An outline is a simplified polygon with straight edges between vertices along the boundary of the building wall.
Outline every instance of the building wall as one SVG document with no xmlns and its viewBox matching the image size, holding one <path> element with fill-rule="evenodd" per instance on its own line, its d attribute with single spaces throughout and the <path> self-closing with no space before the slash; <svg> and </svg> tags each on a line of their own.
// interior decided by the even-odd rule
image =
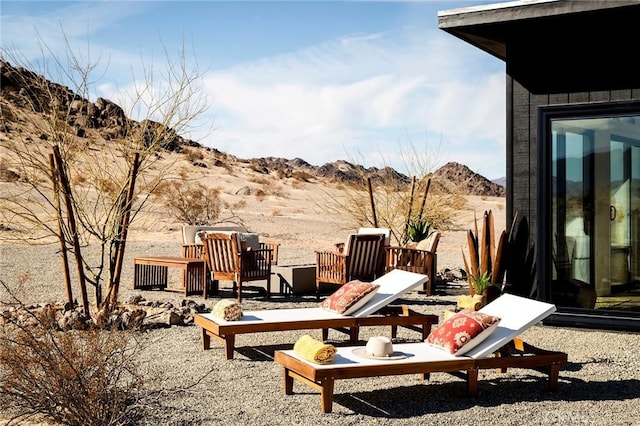
<svg viewBox="0 0 640 426">
<path fill-rule="evenodd" d="M 551 105 L 640 100 L 640 88 L 620 90 L 551 94 L 533 94 L 511 76 L 507 75 L 507 132 L 506 150 L 507 156 L 506 162 L 507 186 L 507 223 L 510 224 L 516 212 L 519 218 L 526 217 L 530 226 L 530 239 L 535 243 L 538 229 L 537 210 L 537 205 L 539 193 L 537 182 L 538 107 Z"/>
</svg>

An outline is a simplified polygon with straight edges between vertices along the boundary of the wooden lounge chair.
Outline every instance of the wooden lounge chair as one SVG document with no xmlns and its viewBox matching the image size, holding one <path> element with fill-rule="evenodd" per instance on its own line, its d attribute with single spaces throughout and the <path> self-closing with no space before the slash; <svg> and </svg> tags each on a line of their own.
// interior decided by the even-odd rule
<svg viewBox="0 0 640 426">
<path fill-rule="evenodd" d="M 340 379 L 412 374 L 419 374 L 424 381 L 433 372 L 445 372 L 466 377 L 468 394 L 475 397 L 477 391 L 478 371 L 484 369 L 499 369 L 504 372 L 508 368 L 544 369 L 549 375 L 549 384 L 552 390 L 557 388 L 560 366 L 567 361 L 567 353 L 545 351 L 526 344 L 516 338 L 517 336 L 555 311 L 556 306 L 512 295 L 505 294 L 479 311 L 502 318 L 499 325 L 486 340 L 462 356 L 457 356 L 424 343 L 410 343 L 393 345 L 394 351 L 402 352 L 408 356 L 404 359 L 392 360 L 378 360 L 359 357 L 354 352 L 358 347 L 339 347 L 333 363 L 321 365 L 307 361 L 296 355 L 293 350 L 277 351 L 273 360 L 284 367 L 284 390 L 286 395 L 292 395 L 294 379 L 319 391 L 321 395 L 321 407 L 323 412 L 331 412 L 335 380 Z"/>
<path fill-rule="evenodd" d="M 424 275 L 398 270 L 385 275 L 375 281 L 380 287 L 371 300 L 351 315 L 341 315 L 319 307 L 249 311 L 245 311 L 243 317 L 236 321 L 226 321 L 210 314 L 195 314 L 194 323 L 202 328 L 202 344 L 204 350 L 210 349 L 211 337 L 224 344 L 226 359 L 233 359 L 236 334 L 314 329 L 322 329 L 322 340 L 327 340 L 329 328 L 348 334 L 351 343 L 355 344 L 358 339 L 359 327 L 389 325 L 391 329 L 391 338 L 395 337 L 398 327 L 403 327 L 420 332 L 423 340 L 431 331 L 431 325 L 437 323 L 438 316 L 421 314 L 402 307 L 388 305 L 407 292 L 420 286 L 428 278 Z"/>
</svg>

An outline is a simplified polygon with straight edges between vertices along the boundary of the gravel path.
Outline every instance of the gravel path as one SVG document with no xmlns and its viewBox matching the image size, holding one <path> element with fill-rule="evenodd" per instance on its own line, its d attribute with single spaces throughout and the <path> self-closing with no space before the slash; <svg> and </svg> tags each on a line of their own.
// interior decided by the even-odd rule
<svg viewBox="0 0 640 426">
<path fill-rule="evenodd" d="M 294 395 L 284 396 L 282 370 L 272 359 L 275 350 L 292 347 L 301 331 L 241 335 L 236 338 L 237 351 L 233 360 L 225 361 L 222 348 L 214 342 L 211 350 L 201 350 L 200 329 L 194 326 L 175 327 L 155 330 L 146 334 L 147 344 L 141 355 L 146 378 L 162 382 L 164 392 L 160 425 L 311 425 L 319 421 L 325 425 L 507 424 L 520 425 L 557 424 L 627 425 L 640 424 L 640 334 L 596 331 L 540 326 L 533 327 L 522 336 L 527 342 L 545 349 L 566 351 L 570 360 L 561 372 L 558 392 L 549 392 L 544 374 L 526 370 L 510 370 L 505 374 L 489 371 L 480 372 L 479 396 L 467 398 L 464 381 L 443 373 L 433 374 L 428 382 L 420 382 L 416 376 L 398 376 L 336 381 L 333 413 L 321 414 L 319 393 L 298 383 L 294 385 Z M 0 244 L 0 279 L 11 286 L 26 303 L 64 299 L 55 246 L 26 247 Z M 130 242 L 127 248 L 121 301 L 137 293 L 149 300 L 170 301 L 177 305 L 184 299 L 179 293 L 149 291 L 136 293 L 131 289 L 133 257 L 144 254 L 176 255 L 176 245 L 156 242 Z M 414 292 L 398 301 L 420 312 L 442 314 L 464 290 L 463 285 L 451 285 L 429 298 Z M 314 306 L 314 296 L 298 296 L 289 299 L 277 296 L 268 301 L 250 295 L 242 302 L 245 310 Z M 313 262 L 313 252 L 283 247 L 280 253 L 282 264 Z M 366 328 L 360 331 L 363 344 L 369 336 L 388 333 L 381 328 Z M 398 340 L 405 342 L 419 341 L 416 333 L 401 329 Z M 329 335 L 330 342 L 337 345 L 344 344 L 343 336 L 332 330 Z M 211 307 L 218 299 L 190 298 Z M 0 300 L 6 300 L 6 293 L 0 290 Z M 310 332 L 319 337 L 318 329 Z"/>
</svg>

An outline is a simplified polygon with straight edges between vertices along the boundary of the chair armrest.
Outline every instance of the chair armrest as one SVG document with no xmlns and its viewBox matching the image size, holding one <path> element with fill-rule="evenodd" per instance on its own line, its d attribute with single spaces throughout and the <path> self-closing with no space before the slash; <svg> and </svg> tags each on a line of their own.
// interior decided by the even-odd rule
<svg viewBox="0 0 640 426">
<path fill-rule="evenodd" d="M 191 258 L 204 259 L 204 244 L 198 244 L 192 243 L 194 244 L 182 244 L 182 257 Z"/>
<path fill-rule="evenodd" d="M 263 249 L 268 249 L 272 250 L 272 257 L 271 264 L 273 265 L 277 265 L 278 261 L 278 255 L 280 244 L 281 243 L 267 242 L 260 242 L 260 248 Z"/>
<path fill-rule="evenodd" d="M 322 279 L 328 282 L 344 282 L 347 275 L 347 262 L 348 256 L 342 253 L 338 253 L 333 251 L 316 251 L 316 279 Z"/>
<path fill-rule="evenodd" d="M 239 253 L 239 263 L 241 270 L 243 273 L 251 271 L 263 271 L 271 269 L 273 253 L 273 249 L 260 249 L 254 250 L 243 251 Z"/>
<path fill-rule="evenodd" d="M 342 253 L 331 251 L 315 251 L 317 263 L 322 265 L 331 264 L 342 261 L 345 261 L 348 256 Z"/>
<path fill-rule="evenodd" d="M 386 268 L 387 272 L 395 268 L 400 268 L 412 270 L 418 272 L 422 269 L 428 268 L 431 264 L 431 260 L 435 254 L 433 252 L 426 250 L 422 250 L 414 248 L 394 246 L 385 247 L 386 257 Z"/>
</svg>

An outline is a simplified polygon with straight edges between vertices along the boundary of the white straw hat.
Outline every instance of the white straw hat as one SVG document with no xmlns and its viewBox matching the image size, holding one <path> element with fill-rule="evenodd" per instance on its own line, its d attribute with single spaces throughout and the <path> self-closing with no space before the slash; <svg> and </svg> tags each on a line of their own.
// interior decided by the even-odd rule
<svg viewBox="0 0 640 426">
<path fill-rule="evenodd" d="M 354 354 L 363 357 L 373 359 L 380 359 L 385 360 L 406 358 L 406 354 L 399 352 L 394 352 L 391 339 L 385 336 L 374 336 L 369 338 L 365 347 L 357 348 L 353 350 Z"/>
</svg>

